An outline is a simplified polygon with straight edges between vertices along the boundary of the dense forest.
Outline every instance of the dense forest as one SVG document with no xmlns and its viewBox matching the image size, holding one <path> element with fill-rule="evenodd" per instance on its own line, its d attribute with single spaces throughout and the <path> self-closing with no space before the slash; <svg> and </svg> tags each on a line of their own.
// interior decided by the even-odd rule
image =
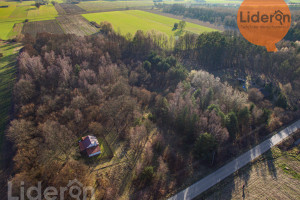
<svg viewBox="0 0 300 200">
<path fill-rule="evenodd" d="M 207 22 L 213 23 L 219 25 L 224 25 L 225 27 L 232 28 L 237 28 L 236 18 L 238 9 L 237 8 L 223 7 L 212 7 L 214 8 L 200 7 L 194 6 L 186 7 L 185 5 L 179 4 L 173 4 L 169 5 L 167 4 L 163 4 L 159 6 L 158 7 L 162 8 L 163 12 L 170 13 L 177 15 L 180 15 L 185 17 L 192 18 Z"/>
<path fill-rule="evenodd" d="M 264 48 L 252 45 L 233 33 L 207 33 L 200 35 L 186 34 L 178 39 L 173 50 L 161 48 L 161 42 L 152 34 L 148 34 L 138 31 L 133 38 L 126 38 L 112 31 L 111 24 L 104 23 L 99 34 L 83 37 L 72 35 L 55 35 L 44 33 L 38 34 L 36 38 L 26 35 L 23 41 L 24 47 L 21 51 L 18 60 L 18 76 L 14 89 L 14 118 L 7 131 L 7 137 L 13 142 L 15 150 L 13 184 L 18 185 L 25 181 L 25 188 L 35 184 L 42 179 L 42 187 L 53 186 L 58 187 L 67 185 L 69 180 L 77 179 L 85 185 L 91 185 L 97 188 L 97 199 L 116 199 L 124 194 L 123 181 L 128 180 L 127 171 L 133 174 L 129 189 L 131 199 L 161 199 L 178 188 L 202 166 L 212 167 L 224 162 L 229 158 L 236 155 L 282 125 L 289 123 L 299 117 L 300 67 L 300 48 L 298 43 L 288 42 L 280 42 L 277 53 L 267 53 Z M 91 173 L 89 163 L 78 155 L 77 139 L 88 133 L 104 138 L 111 133 L 115 133 L 117 143 L 124 148 L 130 161 L 127 168 L 116 166 L 104 174 L 97 176 Z M 255 77 L 260 74 L 255 81 L 261 87 L 248 86 L 246 90 L 239 89 L 208 72 L 225 69 L 246 73 L 249 76 Z M 14 195 L 18 195 L 20 190 L 13 190 Z M 263 93 L 262 88 L 270 94 Z"/>
</svg>

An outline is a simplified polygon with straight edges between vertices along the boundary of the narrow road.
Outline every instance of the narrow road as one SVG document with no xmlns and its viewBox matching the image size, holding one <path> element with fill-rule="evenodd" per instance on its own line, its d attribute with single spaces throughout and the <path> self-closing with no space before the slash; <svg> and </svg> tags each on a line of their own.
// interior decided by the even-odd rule
<svg viewBox="0 0 300 200">
<path fill-rule="evenodd" d="M 208 189 L 221 181 L 238 170 L 264 153 L 274 146 L 281 142 L 290 135 L 300 128 L 300 119 L 294 123 L 270 138 L 266 140 L 250 150 L 240 156 L 214 172 L 190 186 L 184 190 L 178 193 L 168 200 L 187 200 L 192 199 L 196 197 Z"/>
</svg>

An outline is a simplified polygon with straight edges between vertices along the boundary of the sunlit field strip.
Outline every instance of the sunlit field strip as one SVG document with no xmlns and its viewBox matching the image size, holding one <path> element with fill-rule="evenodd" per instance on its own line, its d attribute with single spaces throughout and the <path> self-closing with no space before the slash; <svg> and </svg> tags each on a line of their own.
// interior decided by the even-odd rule
<svg viewBox="0 0 300 200">
<path fill-rule="evenodd" d="M 94 21 L 100 24 L 100 22 L 104 21 L 108 21 L 112 24 L 115 31 L 120 31 L 122 35 L 126 35 L 128 33 L 134 35 L 137 30 L 141 30 L 145 32 L 149 31 L 154 30 L 167 34 L 169 36 L 177 36 L 178 31 L 172 31 L 174 23 L 179 22 L 179 20 L 147 12 L 138 10 L 131 10 L 127 11 L 118 11 L 98 13 L 84 14 L 83 15 L 86 19 L 90 21 Z M 200 34 L 204 32 L 208 32 L 217 31 L 217 30 L 195 24 L 187 22 L 185 30 L 198 34 Z"/>
</svg>

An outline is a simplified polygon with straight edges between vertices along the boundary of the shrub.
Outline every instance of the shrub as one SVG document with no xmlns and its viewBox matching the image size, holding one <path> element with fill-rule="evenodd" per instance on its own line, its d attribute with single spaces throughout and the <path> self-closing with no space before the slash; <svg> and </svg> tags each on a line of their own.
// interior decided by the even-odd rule
<svg viewBox="0 0 300 200">
<path fill-rule="evenodd" d="M 174 23 L 173 29 L 172 30 L 174 31 L 178 29 L 179 24 L 178 23 Z"/>
<path fill-rule="evenodd" d="M 231 139 L 233 139 L 233 141 L 236 137 L 237 132 L 238 134 L 238 122 L 236 114 L 234 112 L 230 112 L 226 117 L 226 121 L 225 124 L 228 131 L 230 135 Z"/>
<path fill-rule="evenodd" d="M 39 9 L 41 5 L 40 3 L 35 3 L 35 6 Z"/>
<path fill-rule="evenodd" d="M 261 117 L 262 121 L 262 123 L 267 123 L 267 125 L 269 125 L 271 116 L 272 115 L 272 111 L 268 109 L 264 108 L 263 111 L 263 113 Z"/>
<path fill-rule="evenodd" d="M 146 166 L 141 174 L 140 178 L 142 182 L 146 183 L 150 183 L 152 180 L 154 176 L 154 171 L 153 166 L 147 166 L 147 168 Z"/>
<path fill-rule="evenodd" d="M 284 109 L 285 109 L 289 106 L 288 105 L 287 99 L 285 95 L 281 93 L 278 97 L 277 101 L 276 102 L 276 106 L 280 107 Z"/>
<path fill-rule="evenodd" d="M 113 31 L 113 27 L 112 24 L 106 21 L 100 23 L 101 31 L 102 32 L 106 34 L 108 34 L 108 33 Z"/>
</svg>

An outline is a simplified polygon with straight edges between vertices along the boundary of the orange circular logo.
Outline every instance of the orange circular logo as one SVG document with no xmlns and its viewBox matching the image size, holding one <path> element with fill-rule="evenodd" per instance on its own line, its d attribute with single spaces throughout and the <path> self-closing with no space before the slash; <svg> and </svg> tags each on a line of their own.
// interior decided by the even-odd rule
<svg viewBox="0 0 300 200">
<path fill-rule="evenodd" d="M 243 36 L 250 42 L 257 45 L 264 46 L 267 48 L 267 51 L 272 52 L 277 51 L 275 44 L 284 38 L 288 31 L 290 27 L 291 23 L 291 14 L 288 6 L 284 0 L 244 0 L 239 9 L 237 17 L 237 23 L 240 31 Z"/>
</svg>

